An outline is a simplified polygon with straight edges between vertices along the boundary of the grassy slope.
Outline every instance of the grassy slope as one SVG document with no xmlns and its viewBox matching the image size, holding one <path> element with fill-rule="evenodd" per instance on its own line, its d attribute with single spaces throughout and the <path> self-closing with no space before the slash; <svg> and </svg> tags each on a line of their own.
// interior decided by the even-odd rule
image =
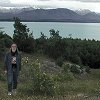
<svg viewBox="0 0 100 100">
<path fill-rule="evenodd" d="M 37 96 L 33 96 L 26 93 L 25 92 L 27 89 L 28 91 L 28 85 L 27 85 L 28 83 L 26 82 L 22 83 L 24 82 L 20 82 L 18 86 L 18 93 L 11 96 L 7 96 L 7 86 L 6 81 L 0 81 L 0 100 L 100 100 L 100 96 L 99 98 L 100 94 L 100 69 L 93 69 L 90 74 L 82 76 L 77 79 L 70 82 L 69 80 L 69 82 L 61 83 L 62 84 L 62 88 L 66 95 L 62 96 L 49 97 Z M 32 55 L 29 55 L 25 54 L 22 56 L 29 56 L 27 57 L 31 58 L 31 61 L 33 58 L 33 60 L 38 58 L 39 59 L 45 59 L 45 57 L 41 56 L 41 57 L 37 55 L 38 56 L 35 56 L 32 58 Z M 3 65 L 1 60 L 0 63 L 0 69 L 2 65 Z M 1 74 L 3 74 L 2 71 Z"/>
</svg>

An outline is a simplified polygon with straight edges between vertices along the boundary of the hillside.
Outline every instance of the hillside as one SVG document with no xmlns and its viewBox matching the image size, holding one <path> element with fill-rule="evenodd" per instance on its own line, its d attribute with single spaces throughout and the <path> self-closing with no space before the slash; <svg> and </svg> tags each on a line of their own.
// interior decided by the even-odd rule
<svg viewBox="0 0 100 100">
<path fill-rule="evenodd" d="M 100 70 L 94 69 L 91 70 L 91 73 L 87 74 L 85 74 L 79 77 L 79 76 L 73 80 L 71 80 L 67 79 L 66 81 L 62 81 L 60 82 L 61 88 L 60 92 L 61 91 L 63 91 L 59 94 L 61 95 L 56 95 L 52 97 L 52 96 L 33 95 L 32 94 L 31 92 L 32 86 L 29 75 L 29 73 L 28 73 L 30 69 L 29 70 L 29 66 L 24 66 L 23 64 L 22 69 L 22 70 L 20 74 L 20 78 L 18 88 L 17 94 L 13 94 L 12 96 L 7 96 L 7 90 L 6 79 L 6 75 L 3 74 L 3 70 L 2 68 L 3 62 L 0 62 L 0 90 L 3 90 L 1 91 L 0 92 L 0 99 L 3 100 L 16 100 L 14 99 L 19 100 L 58 100 L 58 99 L 62 100 L 66 99 L 64 100 L 100 100 L 100 87 L 99 89 L 100 84 L 99 80 L 100 76 Z M 44 60 L 48 60 L 46 59 L 50 60 L 48 61 L 53 60 L 49 58 L 41 55 L 33 55 L 22 53 L 22 58 L 28 57 L 29 64 L 30 63 L 31 63 L 37 59 L 38 59 L 40 63 L 42 61 Z"/>
<path fill-rule="evenodd" d="M 88 13 L 81 15 L 83 14 L 79 14 L 75 11 L 71 11 L 73 10 L 63 8 L 53 9 L 34 9 L 30 8 L 30 9 L 28 8 L 24 9 L 25 8 L 18 10 L 19 9 L 14 9 L 9 11 L 5 11 L 5 12 L 0 11 L 0 20 L 3 21 L 12 21 L 13 19 L 13 17 L 18 17 L 23 21 L 29 21 L 44 22 L 82 22 L 91 23 L 89 22 L 99 23 L 100 21 L 100 15 L 96 13 L 92 12 L 88 12 Z"/>
</svg>

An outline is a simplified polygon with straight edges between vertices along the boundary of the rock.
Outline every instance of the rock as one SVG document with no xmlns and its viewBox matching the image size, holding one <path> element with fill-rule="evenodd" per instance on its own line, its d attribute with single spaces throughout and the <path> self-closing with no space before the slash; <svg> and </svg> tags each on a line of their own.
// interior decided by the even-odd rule
<svg viewBox="0 0 100 100">
<path fill-rule="evenodd" d="M 60 67 L 55 64 L 56 63 L 48 60 L 46 60 L 42 62 L 41 69 L 46 72 L 53 73 L 57 73 L 62 69 Z"/>
</svg>

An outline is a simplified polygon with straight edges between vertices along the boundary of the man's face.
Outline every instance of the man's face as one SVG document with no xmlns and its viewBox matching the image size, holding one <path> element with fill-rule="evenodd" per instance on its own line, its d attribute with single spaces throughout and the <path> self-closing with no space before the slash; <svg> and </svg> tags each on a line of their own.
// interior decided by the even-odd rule
<svg viewBox="0 0 100 100">
<path fill-rule="evenodd" d="M 12 44 L 11 46 L 12 52 L 15 52 L 17 48 L 16 44 Z"/>
</svg>

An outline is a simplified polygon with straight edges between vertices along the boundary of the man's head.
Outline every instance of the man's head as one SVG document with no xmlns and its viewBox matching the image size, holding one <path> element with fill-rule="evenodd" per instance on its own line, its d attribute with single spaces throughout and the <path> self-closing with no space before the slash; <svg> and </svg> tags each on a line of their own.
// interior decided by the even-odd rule
<svg viewBox="0 0 100 100">
<path fill-rule="evenodd" d="M 16 42 L 15 44 L 14 42 L 11 46 L 11 48 L 12 52 L 16 52 L 17 48 Z"/>
</svg>

